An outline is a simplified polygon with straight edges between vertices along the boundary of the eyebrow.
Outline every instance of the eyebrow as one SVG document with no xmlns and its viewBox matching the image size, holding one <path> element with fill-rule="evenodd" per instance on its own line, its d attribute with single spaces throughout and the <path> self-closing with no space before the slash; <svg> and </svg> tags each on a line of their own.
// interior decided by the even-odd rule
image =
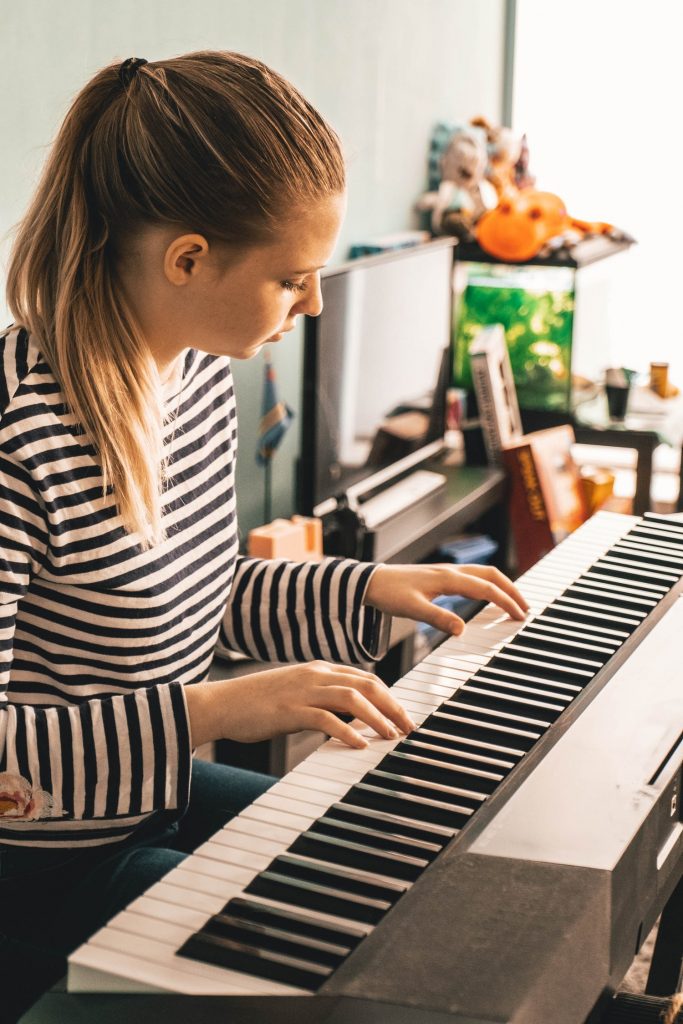
<svg viewBox="0 0 683 1024">
<path fill-rule="evenodd" d="M 295 270 L 290 272 L 290 276 L 301 276 L 316 272 L 317 271 L 324 268 L 326 264 L 316 266 L 305 269 L 299 270 Z"/>
</svg>

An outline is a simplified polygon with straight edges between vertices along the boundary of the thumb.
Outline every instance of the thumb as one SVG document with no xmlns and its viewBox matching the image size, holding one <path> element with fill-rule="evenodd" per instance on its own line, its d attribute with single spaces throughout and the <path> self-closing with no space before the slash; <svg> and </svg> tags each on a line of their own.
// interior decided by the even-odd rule
<svg viewBox="0 0 683 1024">
<path fill-rule="evenodd" d="M 417 618 L 440 631 L 455 636 L 461 635 L 465 628 L 465 623 L 459 616 L 448 610 L 425 599 L 419 602 Z"/>
</svg>

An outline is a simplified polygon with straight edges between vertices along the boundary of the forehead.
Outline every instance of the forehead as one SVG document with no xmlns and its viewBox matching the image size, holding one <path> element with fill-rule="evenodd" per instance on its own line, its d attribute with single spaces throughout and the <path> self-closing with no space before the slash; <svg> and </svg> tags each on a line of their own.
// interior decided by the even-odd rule
<svg viewBox="0 0 683 1024">
<path fill-rule="evenodd" d="M 328 262 L 335 244 L 344 215 L 346 202 L 344 195 L 335 195 L 293 210 L 285 217 L 279 227 L 274 242 L 264 248 L 264 257 L 271 263 L 285 264 L 289 274 L 312 272 Z"/>
</svg>

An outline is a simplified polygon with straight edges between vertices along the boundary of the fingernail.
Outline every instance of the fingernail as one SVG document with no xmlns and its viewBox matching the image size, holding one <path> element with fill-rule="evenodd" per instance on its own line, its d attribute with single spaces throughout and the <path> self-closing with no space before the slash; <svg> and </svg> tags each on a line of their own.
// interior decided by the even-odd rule
<svg viewBox="0 0 683 1024">
<path fill-rule="evenodd" d="M 395 739 L 399 737 L 399 732 L 392 726 L 390 726 L 387 731 L 388 734 L 387 738 Z"/>
</svg>

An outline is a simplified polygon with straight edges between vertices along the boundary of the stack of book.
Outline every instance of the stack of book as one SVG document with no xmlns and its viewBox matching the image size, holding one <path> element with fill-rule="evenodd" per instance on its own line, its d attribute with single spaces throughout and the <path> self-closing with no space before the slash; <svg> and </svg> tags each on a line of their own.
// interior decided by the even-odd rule
<svg viewBox="0 0 683 1024">
<path fill-rule="evenodd" d="M 470 348 L 471 365 L 481 427 L 489 463 L 506 467 L 509 479 L 509 505 L 510 523 L 516 550 L 517 570 L 524 572 L 590 516 L 579 469 L 570 454 L 575 435 L 570 425 L 564 425 L 523 435 L 504 330 L 500 324 L 482 329 Z"/>
</svg>

